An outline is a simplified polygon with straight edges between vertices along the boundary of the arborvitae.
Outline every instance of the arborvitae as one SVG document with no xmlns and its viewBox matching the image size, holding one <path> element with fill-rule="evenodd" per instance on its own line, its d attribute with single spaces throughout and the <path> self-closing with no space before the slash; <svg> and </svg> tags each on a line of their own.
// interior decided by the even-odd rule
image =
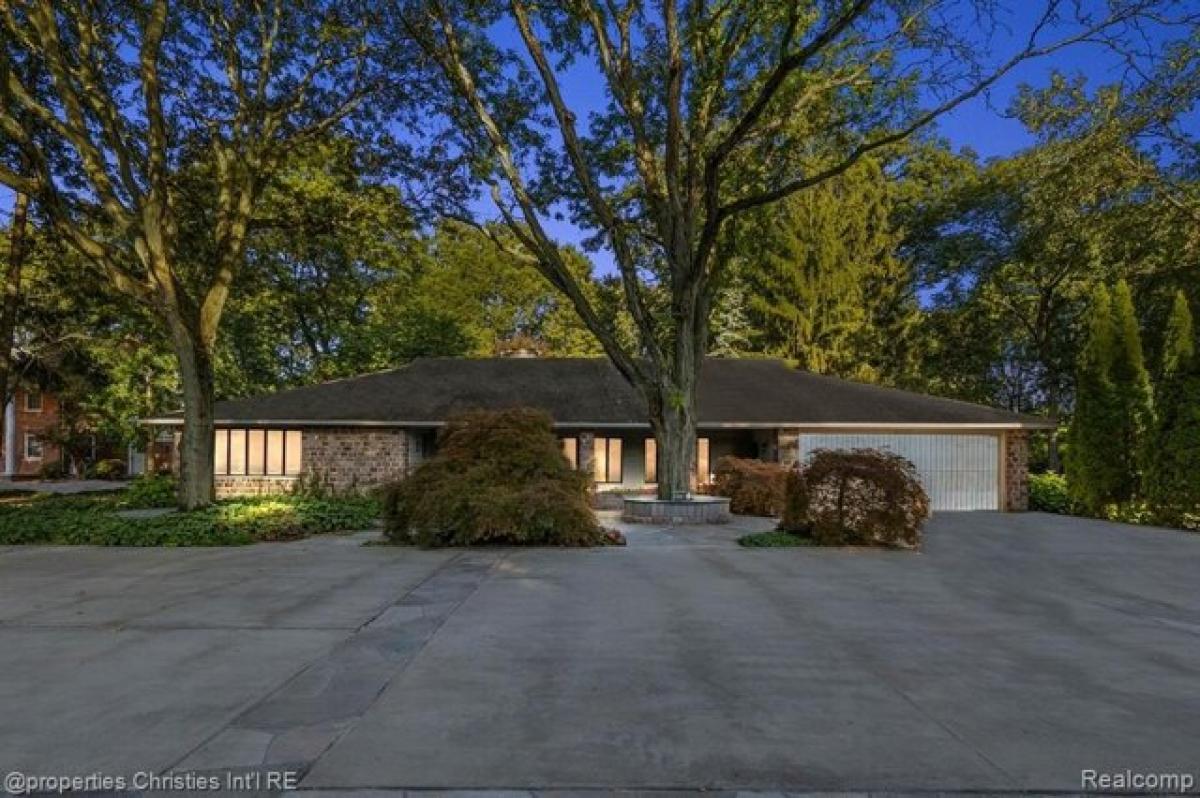
<svg viewBox="0 0 1200 798">
<path fill-rule="evenodd" d="M 1113 320 L 1110 296 L 1106 288 L 1100 284 L 1095 290 L 1088 317 L 1088 335 L 1077 366 L 1075 407 L 1069 433 L 1069 446 L 1065 463 L 1071 497 L 1090 512 L 1099 513 L 1104 506 L 1112 502 L 1122 482 L 1122 467 L 1113 454 L 1114 432 L 1118 410 L 1111 374 L 1114 341 Z"/>
<path fill-rule="evenodd" d="M 1200 359 L 1197 355 L 1192 316 L 1185 296 L 1182 291 L 1176 295 L 1164 338 L 1162 378 L 1156 396 L 1157 419 L 1152 440 L 1150 466 L 1146 481 L 1146 495 L 1157 517 L 1165 523 L 1179 526 L 1187 515 L 1200 517 Z"/>
<path fill-rule="evenodd" d="M 1116 402 L 1115 427 L 1112 432 L 1113 445 L 1108 454 L 1120 464 L 1121 478 L 1113 498 L 1118 502 L 1126 502 L 1141 496 L 1142 476 L 1148 467 L 1149 439 L 1154 426 L 1152 389 L 1149 374 L 1146 369 L 1136 315 L 1129 286 L 1122 280 L 1117 283 L 1112 297 L 1113 333 L 1112 357 L 1110 374 Z"/>
</svg>

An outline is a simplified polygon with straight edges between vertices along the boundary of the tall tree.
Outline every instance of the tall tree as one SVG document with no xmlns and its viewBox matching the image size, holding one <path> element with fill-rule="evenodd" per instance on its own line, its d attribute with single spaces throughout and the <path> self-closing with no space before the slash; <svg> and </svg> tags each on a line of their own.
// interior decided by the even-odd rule
<svg viewBox="0 0 1200 798">
<path fill-rule="evenodd" d="M 1138 322 L 1130 288 L 1126 281 L 1119 280 L 1112 295 L 1113 339 L 1110 373 L 1115 403 L 1114 427 L 1110 430 L 1112 445 L 1109 455 L 1116 462 L 1121 474 L 1121 480 L 1113 496 L 1119 502 L 1126 502 L 1140 495 L 1142 476 L 1146 469 L 1149 437 L 1153 424 L 1152 390 L 1149 375 L 1145 365 Z"/>
<path fill-rule="evenodd" d="M 697 376 L 706 350 L 714 294 L 724 282 L 717 247 L 732 219 L 839 176 L 865 156 L 895 144 L 986 89 L 1021 63 L 1085 40 L 1114 44 L 1124 29 L 1151 15 L 1161 22 L 1174 3 L 1133 0 L 1097 12 L 1050 0 L 1020 45 L 997 61 L 985 62 L 987 26 L 960 15 L 951 2 L 903 3 L 845 0 L 774 3 L 746 0 L 718 3 L 571 0 L 553 5 L 514 0 L 450 4 L 437 0 L 396 0 L 400 28 L 422 45 L 446 87 L 442 109 L 472 163 L 532 265 L 567 296 L 618 370 L 645 397 L 662 459 L 658 489 L 663 496 L 687 492 L 694 450 Z M 546 227 L 547 216 L 565 211 L 612 251 L 638 338 L 634 347 L 624 346 L 566 266 Z M 585 111 L 567 100 L 559 72 L 587 60 L 592 64 L 606 93 L 586 132 L 578 124 Z M 509 50 L 488 37 L 504 22 L 516 30 L 521 52 Z M 913 101 L 911 87 L 920 80 L 930 87 L 928 104 Z M 662 289 L 668 299 L 665 312 L 657 313 L 647 293 Z"/>
<path fill-rule="evenodd" d="M 0 16 L 0 126 L 5 142 L 17 148 L 30 166 L 26 174 L 0 164 L 0 182 L 33 198 L 52 229 L 103 271 L 113 287 L 150 309 L 162 325 L 180 369 L 184 406 L 180 504 L 190 509 L 212 501 L 214 357 L 220 323 L 229 293 L 243 262 L 250 222 L 265 184 L 288 150 L 334 128 L 363 107 L 363 99 L 377 87 L 380 70 L 369 36 L 376 24 L 366 4 L 310 0 L 261 2 L 136 0 L 101 2 L 26 0 L 4 4 Z M 210 195 L 192 200 L 203 213 L 186 220 L 180 206 L 182 188 L 196 169 L 209 175 Z M 28 85 L 17 66 L 30 64 L 50 78 L 45 99 Z M 44 144 L 52 141 L 62 152 L 51 152 Z"/>
<path fill-rule="evenodd" d="M 760 350 L 792 359 L 809 371 L 873 381 L 885 379 L 905 370 L 905 346 L 916 320 L 917 305 L 908 265 L 896 257 L 900 236 L 893 222 L 889 185 L 882 168 L 874 159 L 865 159 L 844 174 L 806 192 L 791 197 L 769 210 L 754 231 L 754 246 L 746 245 L 743 269 L 749 288 L 749 304 Z"/>
<path fill-rule="evenodd" d="M 1115 345 L 1112 303 L 1109 291 L 1102 284 L 1095 287 L 1088 314 L 1086 342 L 1080 356 L 1076 377 L 1076 399 L 1070 429 L 1070 445 L 1066 460 L 1066 470 L 1071 496 L 1093 514 L 1098 514 L 1106 505 L 1115 501 L 1124 480 L 1124 470 L 1113 452 L 1115 422 L 1118 411 L 1111 373 Z"/>
<path fill-rule="evenodd" d="M 1156 515 L 1167 524 L 1180 525 L 1189 514 L 1200 523 L 1200 359 L 1197 355 L 1193 318 L 1185 294 L 1181 291 L 1176 294 L 1164 339 L 1163 375 L 1156 393 L 1156 419 L 1149 457 L 1150 461 L 1146 482 L 1146 496 Z"/>
<path fill-rule="evenodd" d="M 3 296 L 0 300 L 0 408 L 5 407 L 12 396 L 12 355 L 15 344 L 19 310 L 21 306 L 22 280 L 30 246 L 29 194 L 18 192 L 14 197 L 11 222 L 8 231 L 7 250 L 5 254 L 3 284 Z"/>
</svg>

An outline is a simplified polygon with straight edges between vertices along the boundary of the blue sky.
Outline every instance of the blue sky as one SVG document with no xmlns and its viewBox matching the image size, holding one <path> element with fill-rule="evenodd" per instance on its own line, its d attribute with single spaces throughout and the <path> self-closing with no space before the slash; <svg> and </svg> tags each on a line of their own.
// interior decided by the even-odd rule
<svg viewBox="0 0 1200 798">
<path fill-rule="evenodd" d="M 1084 75 L 1090 87 L 1113 82 L 1121 78 L 1121 64 L 1113 53 L 1097 45 L 1084 44 L 1021 65 L 1001 81 L 986 95 L 967 102 L 939 120 L 934 131 L 949 140 L 955 149 L 970 148 L 984 158 L 1003 157 L 1028 146 L 1032 141 L 1020 123 L 1003 115 L 1018 87 L 1025 82 L 1039 87 L 1046 84 L 1053 70 Z M 589 111 L 602 107 L 605 101 L 603 82 L 589 62 L 580 62 L 561 75 L 562 86 L 569 102 L 582 119 Z M 1024 0 L 1009 0 L 1008 8 L 1000 12 L 1004 29 L 993 36 L 993 63 L 1020 46 L 1043 4 Z M 551 234 L 562 243 L 578 243 L 584 236 L 568 222 L 546 219 L 545 223 Z M 606 251 L 588 253 L 601 273 L 612 272 L 612 258 Z M 11 194 L 0 188 L 0 219 L 5 221 L 11 206 Z M 501 27 L 496 30 L 499 37 L 517 46 L 515 32 Z M 490 201 L 480 200 L 476 209 L 483 215 L 493 215 Z"/>
<path fill-rule="evenodd" d="M 1033 139 L 1018 121 L 1005 115 L 1010 103 L 1021 84 L 1044 87 L 1054 71 L 1083 76 L 1091 88 L 1120 81 L 1124 66 L 1116 54 L 1100 45 L 1083 43 L 1075 45 L 1048 56 L 1023 63 L 1009 73 L 986 94 L 965 103 L 939 119 L 932 131 L 948 140 L 955 150 L 969 148 L 984 159 L 1008 156 L 1032 144 Z M 1030 0 L 1009 0 L 1006 8 L 998 12 L 1000 27 L 991 38 L 992 63 L 998 63 L 1022 46 L 1045 4 Z M 603 82 L 590 63 L 578 63 L 560 76 L 564 95 L 582 120 L 590 110 L 602 108 L 605 101 Z M 568 222 L 546 219 L 545 226 L 561 243 L 578 243 L 584 236 Z M 611 273 L 614 268 L 611 254 L 602 250 L 588 253 L 600 273 Z M 1156 45 L 1179 36 L 1181 31 L 1157 29 L 1149 34 L 1157 38 Z M 515 32 L 497 28 L 498 35 L 519 49 L 520 44 Z M 477 211 L 487 214 L 492 206 L 489 200 L 480 200 Z M 1049 29 L 1046 40 L 1053 39 L 1054 31 Z"/>
</svg>

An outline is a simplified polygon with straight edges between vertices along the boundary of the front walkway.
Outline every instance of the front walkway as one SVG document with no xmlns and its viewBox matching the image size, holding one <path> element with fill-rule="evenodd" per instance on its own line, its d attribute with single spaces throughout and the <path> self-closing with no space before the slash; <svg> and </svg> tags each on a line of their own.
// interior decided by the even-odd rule
<svg viewBox="0 0 1200 798">
<path fill-rule="evenodd" d="M 20 480 L 0 479 L 0 494 L 15 492 L 32 492 L 62 494 L 70 494 L 124 490 L 128 483 L 120 481 L 83 479 L 77 480 Z"/>
<path fill-rule="evenodd" d="M 923 551 L 738 548 L 731 540 L 740 529 L 632 529 L 625 548 L 438 551 L 359 545 L 365 538 L 328 538 L 227 549 L 0 548 L 0 771 L 75 774 L 178 770 L 287 769 L 301 774 L 301 791 L 506 790 L 894 790 L 1080 790 L 1082 770 L 1195 773 L 1199 732 L 1200 536 L 1053 516 L 981 514 L 935 516 Z"/>
</svg>

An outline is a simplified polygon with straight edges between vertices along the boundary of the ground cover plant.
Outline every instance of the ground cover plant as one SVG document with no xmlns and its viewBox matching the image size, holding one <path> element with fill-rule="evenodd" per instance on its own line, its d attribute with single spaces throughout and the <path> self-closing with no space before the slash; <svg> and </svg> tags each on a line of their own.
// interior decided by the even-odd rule
<svg viewBox="0 0 1200 798">
<path fill-rule="evenodd" d="M 150 517 L 130 517 L 120 512 L 131 509 L 127 499 L 117 493 L 70 495 L 31 494 L 0 504 L 0 545 L 38 544 L 126 546 L 200 546 L 243 545 L 263 541 L 291 540 L 317 534 L 354 531 L 372 526 L 379 516 L 378 501 L 368 497 L 320 499 L 298 496 L 255 497 L 220 501 L 201 510 L 167 513 Z"/>
<path fill-rule="evenodd" d="M 753 459 L 725 456 L 716 463 L 713 483 L 707 491 L 711 494 L 730 498 L 730 511 L 735 514 L 775 517 L 781 513 L 784 501 L 787 470 L 779 464 Z"/>
<path fill-rule="evenodd" d="M 167 474 L 144 474 L 131 481 L 126 489 L 120 497 L 119 502 L 124 508 L 148 508 L 171 507 L 176 504 L 176 486 L 174 478 Z"/>
<path fill-rule="evenodd" d="M 519 408 L 500 411 L 473 411 L 449 420 L 439 436 L 437 454 L 384 492 L 384 525 L 386 538 L 395 543 L 413 543 L 424 546 L 459 546 L 492 544 L 586 546 L 617 542 L 598 524 L 589 505 L 590 478 L 570 467 L 554 435 L 550 417 L 541 411 Z"/>
<path fill-rule="evenodd" d="M 817 545 L 810 535 L 793 533 L 780 529 L 765 532 L 748 534 L 739 538 L 738 542 L 741 546 L 751 548 L 765 548 L 810 546 Z"/>
</svg>

